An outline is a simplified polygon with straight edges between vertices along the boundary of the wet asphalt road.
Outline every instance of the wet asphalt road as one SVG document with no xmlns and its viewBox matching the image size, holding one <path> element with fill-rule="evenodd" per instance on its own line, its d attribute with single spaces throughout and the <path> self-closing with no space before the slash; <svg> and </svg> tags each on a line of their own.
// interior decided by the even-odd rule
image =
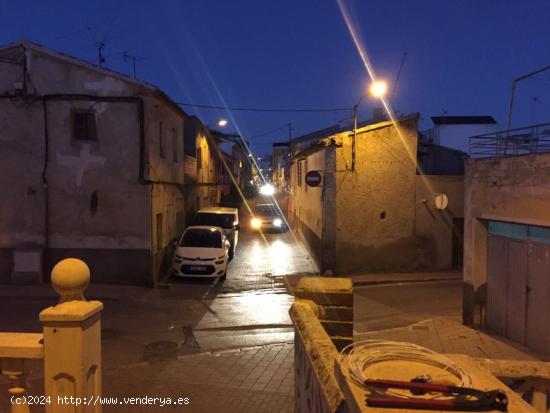
<svg viewBox="0 0 550 413">
<path fill-rule="evenodd" d="M 291 231 L 279 233 L 262 234 L 243 228 L 239 236 L 239 241 L 234 258 L 229 265 L 226 280 L 210 279 L 184 279 L 172 277 L 167 280 L 166 287 L 171 290 L 184 290 L 198 298 L 207 310 L 195 324 L 187 329 L 187 340 L 203 351 L 261 345 L 293 341 L 293 332 L 288 313 L 292 300 L 284 285 L 283 276 L 287 274 L 316 274 L 318 270 L 306 247 Z"/>
</svg>

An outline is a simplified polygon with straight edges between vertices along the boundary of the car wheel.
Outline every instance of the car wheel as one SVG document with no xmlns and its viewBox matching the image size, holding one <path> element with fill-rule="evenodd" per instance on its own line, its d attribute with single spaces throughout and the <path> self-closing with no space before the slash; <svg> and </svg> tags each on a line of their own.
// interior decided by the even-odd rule
<svg viewBox="0 0 550 413">
<path fill-rule="evenodd" d="M 232 248 L 229 252 L 228 257 L 229 260 L 232 260 L 234 256 L 234 251 Z"/>
</svg>

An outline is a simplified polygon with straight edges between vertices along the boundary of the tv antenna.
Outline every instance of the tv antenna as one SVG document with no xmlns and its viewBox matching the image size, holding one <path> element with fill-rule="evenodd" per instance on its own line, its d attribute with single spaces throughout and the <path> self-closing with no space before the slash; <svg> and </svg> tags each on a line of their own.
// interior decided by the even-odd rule
<svg viewBox="0 0 550 413">
<path fill-rule="evenodd" d="M 128 51 L 124 51 L 122 55 L 124 61 L 126 62 L 131 61 L 132 63 L 133 74 L 133 78 L 136 79 L 136 62 L 140 61 L 147 60 L 147 58 L 134 55 L 130 54 Z"/>
<path fill-rule="evenodd" d="M 100 42 L 95 43 L 95 45 L 98 49 L 98 67 L 103 68 L 106 62 L 106 59 L 103 53 L 103 51 L 106 45 L 104 41 L 100 41 Z"/>
</svg>

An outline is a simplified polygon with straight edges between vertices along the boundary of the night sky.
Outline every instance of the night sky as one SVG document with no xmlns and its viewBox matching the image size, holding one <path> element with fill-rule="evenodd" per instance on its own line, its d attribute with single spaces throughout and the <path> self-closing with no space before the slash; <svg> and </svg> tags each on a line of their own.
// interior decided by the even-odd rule
<svg viewBox="0 0 550 413">
<path fill-rule="evenodd" d="M 131 74 L 131 64 L 123 60 L 123 51 L 141 57 L 137 64 L 138 77 L 160 87 L 176 101 L 218 106 L 262 108 L 351 108 L 366 88 L 368 76 L 335 0 L 302 1 L 298 0 L 259 1 L 229 0 L 85 1 L 0 1 L 0 42 L 7 43 L 22 37 L 85 60 L 97 62 L 97 50 L 93 42 L 104 41 L 107 68 Z M 379 77 L 394 83 L 403 53 L 407 54 L 392 104 L 393 108 L 402 113 L 421 112 L 421 129 L 432 126 L 429 116 L 443 115 L 493 115 L 501 127 L 505 125 L 511 82 L 516 77 L 550 64 L 550 0 L 434 0 L 368 1 L 344 1 L 361 32 L 360 37 Z M 294 137 L 327 126 L 351 116 L 351 110 L 308 113 L 231 112 L 185 107 L 186 112 L 197 115 L 211 126 L 219 116 L 231 119 L 227 132 L 237 130 L 250 140 L 256 153 L 270 151 L 270 142 L 287 139 L 286 123 L 292 122 Z M 550 121 L 550 71 L 519 84 L 514 111 L 514 127 Z M 376 103 L 369 97 L 361 104 L 361 119 L 367 119 Z"/>
</svg>

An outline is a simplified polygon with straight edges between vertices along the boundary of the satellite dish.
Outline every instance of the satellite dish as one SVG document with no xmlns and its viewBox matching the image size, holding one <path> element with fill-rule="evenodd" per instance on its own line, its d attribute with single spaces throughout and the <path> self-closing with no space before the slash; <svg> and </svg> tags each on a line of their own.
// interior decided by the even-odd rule
<svg viewBox="0 0 550 413">
<path fill-rule="evenodd" d="M 434 195 L 434 204 L 435 208 L 439 210 L 443 210 L 447 208 L 448 204 L 448 197 L 443 193 L 438 193 Z"/>
</svg>

